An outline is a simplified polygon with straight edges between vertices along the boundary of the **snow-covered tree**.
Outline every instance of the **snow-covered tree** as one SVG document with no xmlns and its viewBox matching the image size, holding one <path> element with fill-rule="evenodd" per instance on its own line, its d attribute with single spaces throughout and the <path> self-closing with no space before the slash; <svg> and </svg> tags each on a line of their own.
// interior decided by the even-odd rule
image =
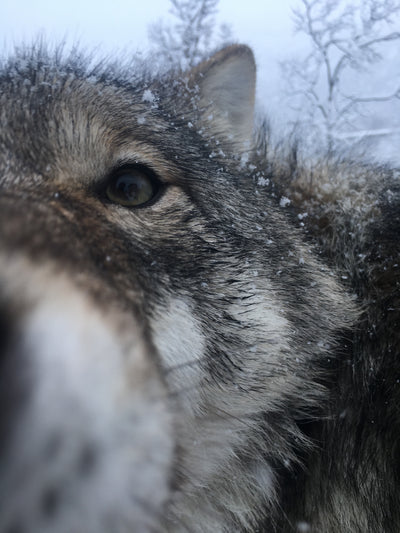
<svg viewBox="0 0 400 533">
<path fill-rule="evenodd" d="M 191 67 L 204 58 L 216 46 L 223 45 L 231 40 L 231 31 L 228 25 L 224 24 L 217 26 L 215 18 L 217 11 L 218 0 L 170 0 L 172 5 L 170 11 L 175 21 L 170 24 L 160 21 L 149 26 L 149 38 L 154 52 L 161 63 L 180 67 L 184 69 Z"/>
<path fill-rule="evenodd" d="M 388 51 L 393 52 L 393 47 L 389 48 L 390 43 L 395 43 L 397 51 L 400 46 L 400 0 L 301 0 L 301 6 L 293 10 L 295 30 L 306 35 L 310 45 L 310 52 L 302 59 L 291 59 L 281 63 L 291 107 L 297 112 L 297 120 L 304 135 L 314 143 L 316 138 L 330 150 L 345 140 L 352 142 L 371 135 L 386 134 L 396 127 L 395 121 L 381 129 L 365 128 L 365 121 L 360 120 L 364 113 L 371 112 L 371 104 L 382 104 L 400 99 L 400 67 L 394 72 L 387 73 L 380 83 L 376 83 L 376 77 Z M 374 112 L 380 113 L 375 105 Z"/>
</svg>

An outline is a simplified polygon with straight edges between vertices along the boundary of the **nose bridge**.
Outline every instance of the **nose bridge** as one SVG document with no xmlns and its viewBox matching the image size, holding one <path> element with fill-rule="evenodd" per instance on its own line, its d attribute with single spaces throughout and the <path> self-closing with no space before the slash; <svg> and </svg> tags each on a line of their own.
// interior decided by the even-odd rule
<svg viewBox="0 0 400 533">
<path fill-rule="evenodd" d="M 0 190 L 0 250 L 3 254 L 19 258 L 23 257 L 32 262 L 35 270 L 39 270 L 49 264 L 62 273 L 68 272 L 77 284 L 82 280 L 80 289 L 84 292 L 89 292 L 100 300 L 117 300 L 126 307 L 137 309 L 137 302 L 125 300 L 128 291 L 120 290 L 127 279 L 123 275 L 127 260 L 124 255 L 127 248 L 124 235 L 108 221 L 104 213 L 100 211 L 96 201 L 79 192 L 73 193 L 66 193 L 54 186 L 46 185 L 41 183 L 36 192 L 32 187 L 14 190 L 9 186 Z M 130 285 L 134 283 L 135 276 L 131 276 Z M 26 274 L 31 269 L 27 267 Z M 116 260 L 110 261 L 111 257 Z"/>
<path fill-rule="evenodd" d="M 137 280 L 138 274 L 134 264 L 135 258 L 128 250 L 129 245 L 123 233 L 107 221 L 106 217 L 84 198 L 56 192 L 54 187 L 44 186 L 35 191 L 30 188 L 14 190 L 0 188 L 0 333 L 2 324 L 1 319 L 2 299 L 5 303 L 5 317 L 9 315 L 11 309 L 16 309 L 23 316 L 27 308 L 43 308 L 51 302 L 55 310 L 55 316 L 67 315 L 68 303 L 82 309 L 82 320 L 85 324 L 90 316 L 97 313 L 112 328 L 122 330 L 127 321 L 135 335 L 142 337 L 145 326 Z"/>
<path fill-rule="evenodd" d="M 42 254 L 46 256 L 52 255 L 58 257 L 64 249 L 66 256 L 75 250 L 84 248 L 80 241 L 76 240 L 73 247 L 71 244 L 79 222 L 79 218 L 86 220 L 86 226 L 90 221 L 91 217 L 85 217 L 83 212 L 79 217 L 74 212 L 78 208 L 66 196 L 62 197 L 54 186 L 49 186 L 42 183 L 35 191 L 33 184 L 23 187 L 8 185 L 0 190 L 0 246 L 1 250 L 8 249 L 11 253 L 20 248 L 25 255 L 38 257 Z"/>
</svg>

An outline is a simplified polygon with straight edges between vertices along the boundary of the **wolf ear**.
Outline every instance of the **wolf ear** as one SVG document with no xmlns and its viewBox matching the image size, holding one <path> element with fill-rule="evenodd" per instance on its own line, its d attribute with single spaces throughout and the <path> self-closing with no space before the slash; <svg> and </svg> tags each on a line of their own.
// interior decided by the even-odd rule
<svg viewBox="0 0 400 533">
<path fill-rule="evenodd" d="M 199 92 L 201 120 L 206 129 L 217 136 L 227 139 L 235 149 L 242 151 L 249 148 L 251 144 L 253 128 L 256 73 L 256 68 L 253 53 L 246 45 L 233 45 L 223 49 L 206 61 L 202 62 L 189 73 L 190 85 L 198 87 Z"/>
</svg>

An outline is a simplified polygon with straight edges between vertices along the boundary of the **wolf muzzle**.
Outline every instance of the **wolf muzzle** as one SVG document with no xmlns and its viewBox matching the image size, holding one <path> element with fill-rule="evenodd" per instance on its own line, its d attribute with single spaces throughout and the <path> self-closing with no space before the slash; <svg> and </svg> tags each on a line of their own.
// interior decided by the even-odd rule
<svg viewBox="0 0 400 533">
<path fill-rule="evenodd" d="M 66 242 L 76 231 L 77 220 L 70 214 L 75 226 L 69 232 L 65 210 L 48 209 L 43 202 L 30 203 L 29 210 L 25 200 L 18 203 L 3 195 L 0 203 L 0 533 L 53 533 L 126 531 L 142 533 L 159 531 L 159 520 L 169 496 L 170 471 L 174 453 L 173 434 L 168 395 L 156 358 L 156 354 L 137 312 L 119 304 L 114 288 L 109 290 L 102 277 L 95 275 L 97 264 L 89 265 L 88 256 L 78 257 L 85 244 Z M 95 295 L 108 295 L 108 303 Z"/>
</svg>

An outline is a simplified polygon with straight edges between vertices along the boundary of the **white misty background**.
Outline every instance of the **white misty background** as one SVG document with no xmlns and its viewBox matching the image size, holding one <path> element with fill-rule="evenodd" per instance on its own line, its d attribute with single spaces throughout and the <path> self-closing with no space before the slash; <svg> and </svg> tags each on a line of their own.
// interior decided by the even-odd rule
<svg viewBox="0 0 400 533">
<path fill-rule="evenodd" d="M 273 114 L 282 116 L 281 133 L 295 138 L 306 155 L 318 152 L 344 152 L 353 157 L 359 156 L 400 163 L 398 152 L 400 134 L 400 0 L 299 0 L 293 6 L 293 30 L 305 38 L 306 46 L 302 54 L 281 60 L 282 88 L 280 103 L 283 109 L 272 109 Z M 231 28 L 227 25 L 217 25 L 218 0 L 170 0 L 170 19 L 168 23 L 161 20 L 149 26 L 149 37 L 154 56 L 163 66 L 189 68 L 210 54 L 214 49 L 235 41 Z"/>
</svg>

